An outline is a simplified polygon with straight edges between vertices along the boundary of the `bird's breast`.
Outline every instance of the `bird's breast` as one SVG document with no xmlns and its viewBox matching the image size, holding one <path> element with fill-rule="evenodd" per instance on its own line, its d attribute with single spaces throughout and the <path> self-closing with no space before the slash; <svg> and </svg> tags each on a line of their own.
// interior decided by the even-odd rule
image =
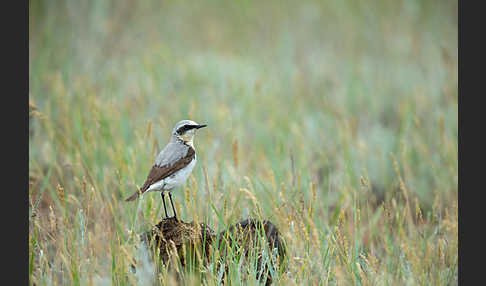
<svg viewBox="0 0 486 286">
<path fill-rule="evenodd" d="M 187 180 L 191 173 L 196 163 L 196 158 L 194 158 L 188 165 L 170 176 L 165 179 L 165 189 L 170 189 L 175 187 L 180 186 Z"/>
</svg>

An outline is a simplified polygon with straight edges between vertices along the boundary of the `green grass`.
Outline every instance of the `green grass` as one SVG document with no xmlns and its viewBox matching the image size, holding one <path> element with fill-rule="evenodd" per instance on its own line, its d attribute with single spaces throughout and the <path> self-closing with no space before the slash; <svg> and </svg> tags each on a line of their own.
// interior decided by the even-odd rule
<svg viewBox="0 0 486 286">
<path fill-rule="evenodd" d="M 202 1 L 191 3 L 160 1 L 123 2 L 115 1 L 30 1 L 29 30 L 29 100 L 31 109 L 29 147 L 29 279 L 35 285 L 140 285 L 140 278 L 130 272 L 130 259 L 137 256 L 135 235 L 144 232 L 160 219 L 163 213 L 159 194 L 147 194 L 142 201 L 127 204 L 123 200 L 142 184 L 156 154 L 166 143 L 174 123 L 186 118 L 209 124 L 194 139 L 199 161 L 185 186 L 174 192 L 178 213 L 184 221 L 204 221 L 218 232 L 250 216 L 267 218 L 278 227 L 288 249 L 289 263 L 285 272 L 271 270 L 278 284 L 347 285 L 457 285 L 457 260 L 458 128 L 457 121 L 457 3 L 430 1 L 377 2 L 329 1 L 282 2 L 278 1 Z M 185 285 L 216 285 L 221 276 L 216 265 L 182 270 Z M 257 284 L 254 256 L 242 269 L 237 255 L 229 266 L 230 285 Z M 160 264 L 154 280 L 170 286 L 176 278 Z"/>
</svg>

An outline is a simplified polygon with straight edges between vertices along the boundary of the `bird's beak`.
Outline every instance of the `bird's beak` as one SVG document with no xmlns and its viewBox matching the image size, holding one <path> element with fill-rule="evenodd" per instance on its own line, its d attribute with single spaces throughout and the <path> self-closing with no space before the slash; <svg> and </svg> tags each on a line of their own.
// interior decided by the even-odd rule
<svg viewBox="0 0 486 286">
<path fill-rule="evenodd" d="M 196 129 L 198 129 L 208 126 L 205 124 L 200 124 L 202 125 L 197 125 Z"/>
</svg>

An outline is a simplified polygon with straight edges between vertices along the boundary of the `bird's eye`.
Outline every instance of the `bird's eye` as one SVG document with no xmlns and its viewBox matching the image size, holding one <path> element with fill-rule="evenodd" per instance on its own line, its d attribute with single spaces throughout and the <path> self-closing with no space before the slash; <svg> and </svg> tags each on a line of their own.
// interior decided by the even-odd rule
<svg viewBox="0 0 486 286">
<path fill-rule="evenodd" d="M 177 130 L 177 133 L 180 135 L 182 135 L 189 130 L 193 128 L 191 125 L 185 125 L 181 127 Z"/>
</svg>

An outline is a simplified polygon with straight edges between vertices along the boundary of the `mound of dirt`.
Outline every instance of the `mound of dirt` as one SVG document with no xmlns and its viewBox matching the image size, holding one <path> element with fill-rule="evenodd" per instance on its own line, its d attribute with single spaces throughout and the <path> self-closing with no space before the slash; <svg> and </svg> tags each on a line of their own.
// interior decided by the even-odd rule
<svg viewBox="0 0 486 286">
<path fill-rule="evenodd" d="M 263 282 L 266 273 L 267 280 L 265 284 L 270 285 L 272 280 L 267 270 L 268 263 L 278 263 L 278 265 L 284 265 L 286 252 L 285 245 L 279 236 L 279 232 L 276 226 L 267 220 L 259 221 L 255 219 L 247 219 L 231 226 L 217 235 L 210 227 L 203 223 L 197 223 L 193 222 L 187 223 L 173 218 L 169 218 L 161 221 L 149 231 L 141 235 L 141 239 L 147 247 L 158 247 L 160 251 L 159 258 L 166 266 L 173 256 L 178 258 L 182 266 L 186 266 L 188 258 L 196 262 L 201 261 L 205 264 L 210 263 L 214 244 L 219 249 L 220 257 L 217 265 L 225 265 L 226 273 L 228 264 L 224 261 L 230 258 L 228 254 L 230 248 L 233 247 L 232 253 L 242 254 L 246 258 L 250 255 L 256 255 L 257 259 L 257 279 Z M 267 245 L 261 245 L 256 242 L 263 241 L 257 237 L 261 236 Z M 242 268 L 246 267 L 246 263 L 242 263 Z M 268 255 L 264 255 L 264 251 L 268 251 Z M 271 261 L 264 261 L 265 257 Z"/>
</svg>

